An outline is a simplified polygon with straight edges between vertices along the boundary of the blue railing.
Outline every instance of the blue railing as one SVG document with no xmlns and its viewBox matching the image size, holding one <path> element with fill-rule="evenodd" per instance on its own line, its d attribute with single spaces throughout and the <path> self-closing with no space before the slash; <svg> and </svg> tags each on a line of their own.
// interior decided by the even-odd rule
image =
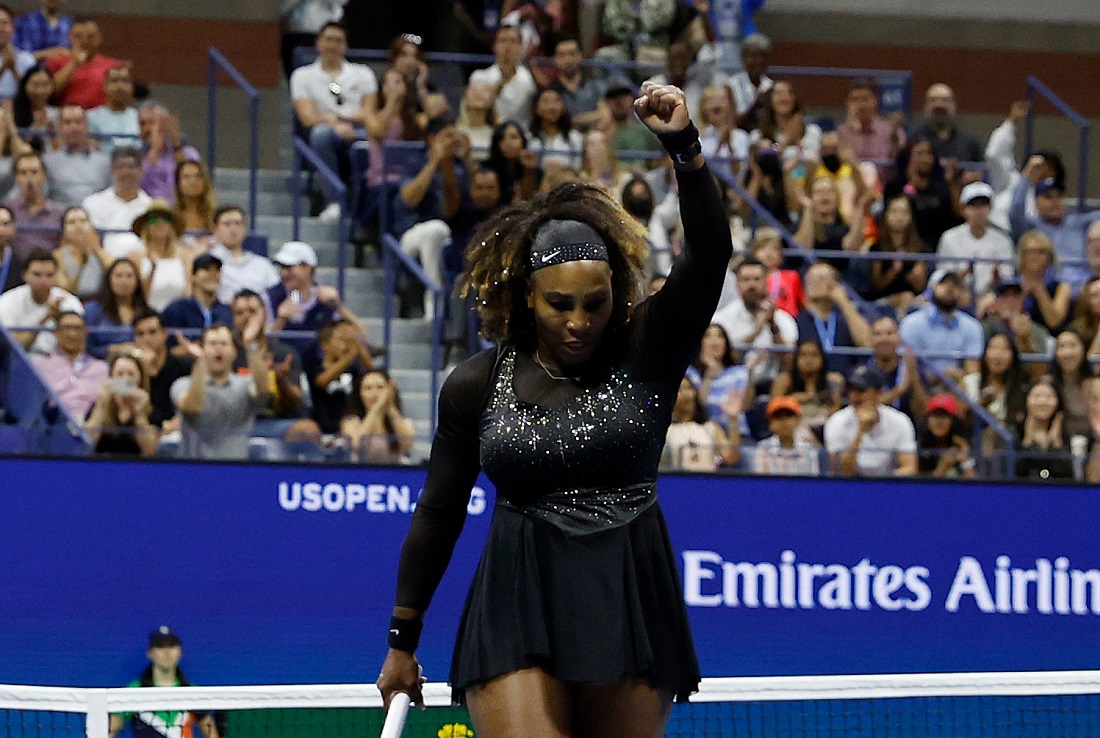
<svg viewBox="0 0 1100 738">
<path fill-rule="evenodd" d="M 1026 97 L 1029 107 L 1025 123 L 1025 152 L 1028 157 L 1033 151 L 1035 114 L 1035 101 L 1038 96 L 1047 101 L 1073 125 L 1079 130 L 1078 159 L 1078 212 L 1085 212 L 1088 188 L 1088 169 L 1090 125 L 1088 121 L 1045 84 L 1032 74 L 1026 78 Z"/>
<path fill-rule="evenodd" d="M 336 191 L 339 211 L 337 240 L 338 244 L 337 290 L 343 300 L 345 291 L 345 271 L 347 264 L 348 220 L 345 216 L 347 212 L 348 188 L 339 176 L 310 148 L 309 144 L 297 136 L 292 136 L 294 160 L 292 178 L 292 233 L 294 240 L 300 240 L 300 228 L 302 185 L 301 178 L 303 160 L 307 161 L 312 168 Z"/>
<path fill-rule="evenodd" d="M 260 97 L 258 91 L 228 60 L 217 48 L 211 47 L 209 51 L 208 78 L 208 122 L 207 161 L 211 172 L 215 172 L 216 164 L 218 71 L 223 70 L 235 84 L 249 99 L 250 122 L 249 131 L 250 138 L 249 181 L 249 231 L 255 231 L 257 212 L 257 184 L 259 161 L 259 111 Z"/>
</svg>

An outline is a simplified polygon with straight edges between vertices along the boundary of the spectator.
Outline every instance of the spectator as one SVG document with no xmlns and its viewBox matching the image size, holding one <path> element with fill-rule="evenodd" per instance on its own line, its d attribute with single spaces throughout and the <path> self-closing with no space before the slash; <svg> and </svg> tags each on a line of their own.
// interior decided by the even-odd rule
<svg viewBox="0 0 1100 738">
<path fill-rule="evenodd" d="M 913 139 L 922 138 L 933 142 L 935 156 L 940 160 L 952 160 L 956 163 L 961 162 L 979 162 L 983 160 L 982 146 L 976 137 L 958 126 L 956 118 L 957 109 L 954 93 L 951 87 L 942 83 L 937 83 L 930 86 L 926 92 L 924 106 L 925 122 L 913 132 Z"/>
<path fill-rule="evenodd" d="M 537 86 L 531 73 L 521 59 L 521 35 L 519 29 L 513 26 L 502 26 L 496 30 L 493 49 L 496 60 L 492 66 L 473 72 L 469 78 L 469 83 L 480 82 L 490 85 L 496 91 L 495 106 L 496 117 L 501 123 L 510 121 L 525 126 L 531 122 L 533 102 Z"/>
<path fill-rule="evenodd" d="M 344 18 L 344 10 L 347 0 L 288 0 L 282 3 L 281 16 L 282 22 L 281 59 L 284 75 L 289 79 L 295 69 L 295 51 L 300 47 L 308 47 L 314 45 L 318 34 L 328 22 L 341 22 Z"/>
<path fill-rule="evenodd" d="M 771 435 L 758 443 L 756 447 L 753 472 L 760 475 L 795 475 L 816 476 L 820 474 L 819 446 L 816 438 L 801 429 L 802 410 L 798 401 L 790 395 L 770 398 L 765 410 L 765 415 Z"/>
<path fill-rule="evenodd" d="M 98 299 L 88 303 L 84 309 L 88 327 L 93 330 L 88 342 L 88 352 L 98 358 L 106 358 L 111 345 L 131 340 L 134 318 L 148 310 L 137 266 L 130 260 L 125 258 L 114 261 L 107 270 Z"/>
<path fill-rule="evenodd" d="M 1100 276 L 1100 221 L 1094 221 L 1089 227 L 1086 232 L 1086 260 L 1088 268 L 1088 279 L 1090 280 Z"/>
<path fill-rule="evenodd" d="M 991 202 L 994 194 L 992 187 L 984 182 L 974 182 L 963 187 L 959 199 L 962 206 L 965 223 L 947 230 L 940 239 L 936 254 L 941 257 L 936 266 L 970 277 L 975 298 L 987 293 L 993 289 L 998 280 L 1012 277 L 1014 270 L 1011 262 L 1014 255 L 1014 246 L 1010 238 L 990 225 Z M 1003 263 L 980 263 L 972 264 L 966 261 L 947 261 L 951 257 L 964 259 L 971 258 L 1002 259 Z"/>
<path fill-rule="evenodd" d="M 758 124 L 752 132 L 753 141 L 771 141 L 779 152 L 784 165 L 791 169 L 796 161 L 800 163 L 818 161 L 820 157 L 826 168 L 829 160 L 825 159 L 822 150 L 822 129 L 815 123 L 807 123 L 792 82 L 784 77 L 775 80 L 761 103 Z M 836 174 L 839 165 L 829 172 Z"/>
<path fill-rule="evenodd" d="M 175 196 L 173 212 L 183 222 L 185 243 L 204 251 L 208 248 L 213 229 L 214 221 L 213 217 L 217 206 L 215 191 L 210 173 L 205 164 L 199 161 L 184 161 L 177 166 L 175 174 Z"/>
<path fill-rule="evenodd" d="M 846 222 L 840 213 L 839 202 L 840 197 L 835 181 L 830 176 L 819 176 L 812 180 L 809 197 L 803 199 L 802 213 L 794 239 L 799 245 L 808 250 L 847 251 L 859 251 L 863 243 L 863 233 L 858 224 L 862 222 L 863 209 L 852 221 L 853 226 Z M 822 258 L 822 263 L 829 265 L 841 272 L 847 272 L 850 259 L 830 256 Z M 867 202 L 865 198 L 862 202 L 865 209 Z"/>
<path fill-rule="evenodd" d="M 237 354 L 231 329 L 226 324 L 216 323 L 204 329 L 200 345 L 180 336 L 180 343 L 193 358 L 192 374 L 176 381 L 171 387 L 171 397 L 181 416 L 180 458 L 209 459 L 248 459 L 249 443 L 257 414 L 266 406 L 269 394 L 267 368 L 258 338 L 263 325 L 263 311 L 257 313 L 240 335 L 245 346 L 249 375 L 235 374 L 233 369 Z"/>
<path fill-rule="evenodd" d="M 1080 335 L 1071 330 L 1064 330 L 1057 337 L 1048 373 L 1054 386 L 1065 400 L 1064 427 L 1068 437 L 1081 436 L 1089 437 L 1090 443 L 1095 443 L 1092 418 L 1100 408 L 1100 380 L 1096 376 L 1088 360 L 1085 343 Z"/>
<path fill-rule="evenodd" d="M 1015 153 L 1017 141 L 1017 126 L 1026 119 L 1030 109 L 1030 104 L 1026 99 L 1012 102 L 1007 119 L 990 133 L 985 150 L 985 159 L 989 182 L 995 193 L 991 221 L 1002 230 L 1008 231 L 1010 227 L 1007 216 L 1008 204 L 1012 192 L 1022 175 L 1016 165 Z M 1035 216 L 1034 200 L 1030 199 L 1026 206 L 1028 215 Z M 1042 178 L 1049 176 L 1056 176 L 1053 167 L 1045 172 Z M 1064 168 L 1059 165 L 1062 175 L 1060 179 L 1064 180 Z"/>
<path fill-rule="evenodd" d="M 751 403 L 753 393 L 748 381 L 748 369 L 736 363 L 732 346 L 724 328 L 713 322 L 705 331 L 697 358 L 687 369 L 686 376 L 696 389 L 709 419 L 717 423 L 725 429 L 738 422 L 741 408 Z M 726 411 L 732 402 L 738 411 L 731 415 Z"/>
<path fill-rule="evenodd" d="M 14 216 L 9 208 L 0 204 L 0 274 L 6 267 L 7 271 L 0 286 L 0 292 L 6 291 L 23 284 L 22 277 L 24 266 L 24 261 L 14 250 L 13 243 L 15 235 Z"/>
<path fill-rule="evenodd" d="M 1067 213 L 1064 201 L 1064 185 L 1052 177 L 1038 179 L 1046 165 L 1042 157 L 1032 156 L 1025 166 L 1020 180 L 1013 192 L 1009 213 L 1013 236 L 1019 241 L 1027 231 L 1037 230 L 1050 239 L 1059 259 L 1063 265 L 1058 274 L 1058 279 L 1076 289 L 1088 278 L 1089 272 L 1086 257 L 1086 233 L 1091 224 L 1100 219 L 1100 210 L 1087 213 L 1073 212 Z M 1026 212 L 1026 198 L 1030 190 L 1034 191 L 1037 217 L 1029 217 Z"/>
<path fill-rule="evenodd" d="M 870 328 L 849 297 L 845 285 L 839 281 L 836 270 L 827 264 L 815 263 L 805 273 L 805 287 L 806 301 L 804 309 L 795 317 L 799 341 L 812 340 L 820 344 L 827 355 L 826 366 L 828 371 L 845 374 L 860 362 L 857 357 L 830 353 L 836 348 L 868 348 L 872 342 Z"/>
<path fill-rule="evenodd" d="M 1072 287 L 1067 283 L 1054 277 L 1060 273 L 1058 269 L 1059 259 L 1052 242 L 1040 229 L 1024 233 L 1018 240 L 1016 271 L 1024 293 L 1025 309 L 1034 321 L 1044 326 L 1051 332 L 1056 332 L 1062 327 L 1069 315 Z"/>
<path fill-rule="evenodd" d="M 383 143 L 402 140 L 415 141 L 423 139 L 428 118 L 415 96 L 410 91 L 403 75 L 398 69 L 392 67 L 383 74 L 382 86 L 377 98 L 377 107 L 367 118 L 367 129 L 371 144 L 371 153 L 367 176 L 368 184 L 372 187 L 382 184 L 389 172 L 384 171 Z"/>
<path fill-rule="evenodd" d="M 107 70 L 103 84 L 105 103 L 88 111 L 87 116 L 88 124 L 91 135 L 98 140 L 100 150 L 110 158 L 115 147 L 135 147 L 141 144 L 141 134 L 139 114 L 134 104 L 134 86 L 130 66 L 117 66 Z"/>
<path fill-rule="evenodd" d="M 322 364 L 311 378 L 311 391 L 313 402 L 313 417 L 324 434 L 336 434 L 340 432 L 340 424 L 351 399 L 358 390 L 360 380 L 367 371 L 373 369 L 373 362 L 368 345 L 362 338 L 357 323 L 342 319 L 325 324 L 318 331 L 318 339 L 322 352 Z"/>
<path fill-rule="evenodd" d="M 179 425 L 175 407 L 170 396 L 170 390 L 174 381 L 191 373 L 190 359 L 169 353 L 167 343 L 167 330 L 162 316 L 155 311 L 149 310 L 134 317 L 133 323 L 134 345 L 149 381 L 151 407 L 150 422 L 166 432 L 177 430 Z"/>
<path fill-rule="evenodd" d="M 179 164 L 185 161 L 198 161 L 201 157 L 197 149 L 185 143 L 178 116 L 173 115 L 163 104 L 147 101 L 140 106 L 138 113 L 143 155 L 141 189 L 154 198 L 165 200 L 171 205 L 174 201 L 174 182 L 175 172 Z"/>
<path fill-rule="evenodd" d="M 558 40 L 554 49 L 553 58 L 555 78 L 550 86 L 560 93 L 573 124 L 583 132 L 598 125 L 607 113 L 603 87 L 600 81 L 585 74 L 582 64 L 583 56 L 580 44 L 576 38 L 564 37 Z"/>
<path fill-rule="evenodd" d="M 221 261 L 221 282 L 217 298 L 227 305 L 241 289 L 249 289 L 263 295 L 280 281 L 278 273 L 271 261 L 243 247 L 246 234 L 245 215 L 241 208 L 234 206 L 224 206 L 215 210 L 213 240 L 209 253 Z"/>
<path fill-rule="evenodd" d="M 16 18 L 14 22 L 14 47 L 30 52 L 39 60 L 68 53 L 69 48 L 72 19 L 61 11 L 63 0 L 40 0 L 38 9 L 29 12 Z"/>
<path fill-rule="evenodd" d="M 1026 373 L 1021 361 L 1019 351 L 1009 335 L 995 332 L 986 339 L 976 383 L 969 380 L 965 384 L 968 397 L 973 401 L 979 402 L 994 418 L 1009 427 L 1014 427 L 1023 420 L 1026 388 Z M 987 434 L 986 451 L 991 450 L 993 439 Z"/>
<path fill-rule="evenodd" d="M 905 148 L 898 154 L 895 177 L 884 187 L 883 198 L 888 201 L 902 195 L 908 197 L 912 205 L 914 221 L 922 241 L 930 247 L 938 243 L 943 233 L 960 222 L 954 211 L 955 199 L 942 167 L 937 160 L 934 145 L 931 139 L 914 134 Z"/>
<path fill-rule="evenodd" d="M 489 154 L 485 166 L 497 173 L 500 184 L 504 203 L 509 204 L 528 199 L 537 191 L 542 172 L 538 165 L 538 155 L 528 148 L 526 135 L 519 124 L 510 121 L 499 124 L 494 131 Z"/>
<path fill-rule="evenodd" d="M 36 148 L 45 149 L 54 145 L 54 139 L 59 127 L 59 108 L 49 104 L 55 90 L 54 82 L 48 70 L 42 64 L 36 64 L 20 76 L 17 93 L 12 101 L 12 115 L 17 129 L 29 129 L 28 138 L 36 144 Z"/>
<path fill-rule="evenodd" d="M 894 258 L 870 261 L 869 289 L 866 294 L 867 299 L 885 302 L 893 308 L 898 316 L 906 315 L 915 298 L 923 292 L 927 283 L 927 262 L 902 260 Z M 925 245 L 920 239 L 913 217 L 911 202 L 906 196 L 900 195 L 888 201 L 883 211 L 877 231 L 878 237 L 869 252 L 887 252 L 915 254 L 925 253 Z"/>
<path fill-rule="evenodd" d="M 308 132 L 310 146 L 333 172 L 345 179 L 350 172 L 350 144 L 361 137 L 360 130 L 366 127 L 369 114 L 375 107 L 378 89 L 377 78 L 368 66 L 347 62 L 347 31 L 340 23 L 328 22 L 322 28 L 316 38 L 318 57 L 312 64 L 295 69 L 290 76 L 291 95 L 298 124 Z M 318 178 L 326 204 L 321 213 L 322 220 L 333 221 L 339 216 L 339 197 L 334 186 L 323 177 Z"/>
<path fill-rule="evenodd" d="M 672 413 L 672 421 L 666 434 L 665 448 L 662 454 L 662 468 L 666 470 L 703 472 L 715 472 L 719 465 L 735 465 L 741 458 L 741 435 L 736 417 L 740 415 L 739 398 L 732 398 L 728 408 L 734 412 L 735 418 L 728 436 L 721 426 L 708 418 L 695 385 L 686 377 L 681 382 Z"/>
<path fill-rule="evenodd" d="M 83 309 L 79 299 L 56 285 L 57 265 L 52 252 L 39 250 L 30 253 L 24 261 L 23 284 L 0 294 L 0 324 L 10 329 L 22 327 L 54 328 L 60 315 L 64 312 L 82 313 Z M 13 331 L 12 335 L 26 350 L 39 354 L 48 354 L 54 349 L 55 341 L 52 331 Z"/>
<path fill-rule="evenodd" d="M 660 142 L 634 114 L 633 103 L 638 94 L 638 86 L 623 77 L 616 77 L 608 82 L 605 92 L 605 97 L 608 113 L 600 127 L 606 136 L 610 139 L 611 147 L 616 153 L 641 151 L 648 152 L 657 152 L 661 150 Z"/>
<path fill-rule="evenodd" d="M 918 466 L 920 474 L 944 478 L 974 477 L 975 473 L 975 462 L 971 454 L 966 428 L 959 416 L 958 401 L 951 394 L 937 394 L 927 402 L 925 424 L 919 435 L 919 453 Z"/>
<path fill-rule="evenodd" d="M 771 40 L 762 33 L 754 33 L 745 37 L 741 43 L 742 70 L 733 76 L 728 83 L 733 92 L 738 116 L 738 126 L 744 130 L 750 131 L 758 127 L 766 93 L 771 90 L 774 82 L 767 74 L 772 48 Z"/>
<path fill-rule="evenodd" d="M 111 156 L 112 185 L 107 188 L 86 197 L 82 204 L 91 219 L 93 226 L 102 231 L 107 231 L 103 239 L 103 246 L 114 259 L 128 256 L 141 248 L 140 242 L 130 230 L 135 219 L 148 210 L 154 199 L 140 188 L 142 173 L 142 157 L 139 149 L 122 147 L 113 149 Z"/>
<path fill-rule="evenodd" d="M 290 441 L 309 440 L 319 443 L 321 431 L 315 422 L 307 417 L 309 399 L 306 393 L 308 382 L 302 368 L 302 358 L 293 347 L 276 338 L 268 336 L 262 324 L 255 339 L 265 365 L 264 380 L 270 391 L 265 407 L 259 411 L 253 435 L 280 438 Z M 264 302 L 258 294 L 249 290 L 242 290 L 234 298 L 231 304 L 235 337 L 242 336 L 257 314 L 265 315 Z M 250 371 L 243 347 L 238 343 L 235 371 L 242 374 Z"/>
<path fill-rule="evenodd" d="M 493 105 L 493 91 L 487 83 L 470 83 L 465 87 L 456 122 L 456 129 L 469 139 L 475 161 L 484 161 L 490 149 L 493 132 L 497 122 Z"/>
<path fill-rule="evenodd" d="M 900 148 L 905 145 L 905 134 L 898 124 L 878 115 L 878 89 L 872 78 L 854 78 L 849 87 L 846 102 L 846 121 L 838 126 L 837 130 L 843 145 L 853 147 L 859 160 L 872 161 L 879 167 L 891 164 Z"/>
<path fill-rule="evenodd" d="M 944 270 L 936 270 L 928 281 L 931 292 L 930 304 L 904 318 L 900 325 L 900 334 L 903 343 L 927 361 L 930 366 L 945 372 L 955 381 L 959 381 L 967 374 L 978 371 L 984 336 L 981 325 L 977 320 L 959 309 L 962 292 L 961 280 L 955 272 Z M 928 358 L 929 354 L 933 355 L 958 353 L 961 358 Z"/>
<path fill-rule="evenodd" d="M 1086 343 L 1087 353 L 1090 357 L 1100 354 L 1100 277 L 1092 277 L 1082 288 L 1076 302 L 1073 316 L 1069 328 L 1081 336 Z"/>
<path fill-rule="evenodd" d="M 31 151 L 17 155 L 14 162 L 16 183 L 19 193 L 8 198 L 4 203 L 14 215 L 17 230 L 13 243 L 16 252 L 24 257 L 35 250 L 52 250 L 58 246 L 58 225 L 61 221 L 64 207 L 46 197 L 47 181 L 47 171 L 41 155 Z"/>
<path fill-rule="evenodd" d="M 602 130 L 594 129 L 585 134 L 580 173 L 581 180 L 600 186 L 617 199 L 621 196 L 624 187 L 634 176 L 633 172 L 622 166 L 613 147 L 608 145 L 608 137 Z"/>
<path fill-rule="evenodd" d="M 856 368 L 848 377 L 848 405 L 829 418 L 824 429 L 825 444 L 833 471 L 846 476 L 911 476 L 918 472 L 916 437 L 912 421 L 902 413 L 881 403 L 882 374 L 872 367 L 862 366 Z"/>
<path fill-rule="evenodd" d="M 167 305 L 162 314 L 164 324 L 171 328 L 200 329 L 209 327 L 217 323 L 232 324 L 232 314 L 229 307 L 217 298 L 220 293 L 222 262 L 218 257 L 208 253 L 196 256 L 191 265 L 191 279 L 192 291 L 191 296 L 180 298 Z"/>
<path fill-rule="evenodd" d="M 21 153 L 34 149 L 22 139 L 16 127 L 10 110 L 0 104 L 0 193 L 7 193 L 11 191 L 14 184 L 14 168 L 13 157 Z"/>
<path fill-rule="evenodd" d="M 314 331 L 335 320 L 346 320 L 363 330 L 356 316 L 341 302 L 339 294 L 334 287 L 317 285 L 315 279 L 317 260 L 316 252 L 305 242 L 291 241 L 283 244 L 272 259 L 278 267 L 281 281 L 267 292 L 267 302 L 271 311 L 271 330 Z M 317 339 L 288 339 L 287 343 L 297 350 L 307 372 L 312 375 L 322 363 L 321 351 Z"/>
<path fill-rule="evenodd" d="M 53 391 L 66 414 L 75 421 L 82 422 L 94 404 L 101 385 L 106 380 L 108 372 L 106 362 L 89 355 L 86 350 L 87 328 L 83 315 L 74 311 L 65 311 L 57 318 L 56 347 L 47 355 L 32 356 L 32 364 L 47 386 Z"/>
<path fill-rule="evenodd" d="M 1069 448 L 1069 438 L 1064 425 L 1065 417 L 1065 405 L 1062 397 L 1050 380 L 1045 378 L 1036 382 L 1028 389 L 1025 400 L 1025 417 L 1017 429 L 1020 453 L 1016 466 L 1016 477 L 1022 479 L 1045 481 L 1074 479 L 1073 458 Z"/>
<path fill-rule="evenodd" d="M 147 211 L 135 219 L 131 230 L 139 236 L 144 247 L 144 254 L 140 262 L 143 288 L 151 307 L 159 311 L 165 309 L 172 301 L 190 294 L 191 263 L 195 256 L 195 251 L 180 241 L 183 231 L 183 221 L 165 200 L 153 200 Z"/>
<path fill-rule="evenodd" d="M 46 59 L 47 68 L 54 77 L 58 105 L 77 104 L 86 109 L 90 109 L 106 104 L 105 83 L 108 70 L 123 65 L 122 61 L 99 54 L 102 39 L 97 22 L 87 18 L 77 18 L 72 24 L 70 34 L 71 53 L 52 56 Z"/>
<path fill-rule="evenodd" d="M 110 716 L 110 738 L 114 738 L 129 721 L 134 738 L 152 738 L 166 734 L 186 736 L 193 736 L 195 727 L 202 731 L 203 738 L 218 738 L 219 734 L 214 718 L 208 714 L 184 711 L 164 712 L 117 713 Z M 179 636 L 166 626 L 161 626 L 150 634 L 146 655 L 150 662 L 138 679 L 127 686 L 134 687 L 181 687 L 192 686 L 178 666 L 183 654 Z"/>
<path fill-rule="evenodd" d="M 0 73 L 0 101 L 10 101 L 14 99 L 21 79 L 25 73 L 36 65 L 37 61 L 33 54 L 18 48 L 13 44 L 14 18 L 12 11 L 6 6 L 0 6 L 0 56 L 4 61 Z"/>
<path fill-rule="evenodd" d="M 703 91 L 699 109 L 700 138 L 703 154 L 710 164 L 715 175 L 727 183 L 737 180 L 744 162 L 748 158 L 750 143 L 748 134 L 736 127 L 736 116 L 732 95 L 728 87 L 719 84 L 710 86 Z"/>
<path fill-rule="evenodd" d="M 912 355 L 903 360 L 898 354 L 901 343 L 897 321 L 892 315 L 878 317 L 871 325 L 871 335 L 873 355 L 867 360 L 866 364 L 875 368 L 882 374 L 884 381 L 883 386 L 882 403 L 891 406 L 912 417 L 910 406 L 912 386 L 911 366 L 916 360 Z"/>
<path fill-rule="evenodd" d="M 104 272 L 114 260 L 102 248 L 98 232 L 93 228 L 86 212 L 80 207 L 72 207 L 65 210 L 61 220 L 60 244 L 55 252 L 58 266 L 58 282 L 62 289 L 85 301 L 95 298 L 101 290 Z"/>
<path fill-rule="evenodd" d="M 778 308 L 792 315 L 796 315 L 803 307 L 805 299 L 801 278 L 797 271 L 790 269 L 783 269 L 782 237 L 778 230 L 770 228 L 758 228 L 751 244 L 752 256 L 760 261 L 767 270 L 767 289 L 769 297 L 773 300 Z"/>
<path fill-rule="evenodd" d="M 84 425 L 94 445 L 94 453 L 103 454 L 149 457 L 155 453 L 159 440 L 158 428 L 150 422 L 151 406 L 148 381 L 143 363 L 132 350 L 113 351 L 108 360 L 108 379 L 101 384 L 96 401 Z"/>
<path fill-rule="evenodd" d="M 558 167 L 576 168 L 580 166 L 581 156 L 584 143 L 581 132 L 573 128 L 570 115 L 564 104 L 561 94 L 555 89 L 547 87 L 539 90 L 535 99 L 535 112 L 529 131 L 530 135 L 528 146 L 531 150 L 541 154 L 540 163 L 543 169 Z"/>
<path fill-rule="evenodd" d="M 841 407 L 841 393 L 845 379 L 841 373 L 826 370 L 826 358 L 821 344 L 812 339 L 799 340 L 790 371 L 781 371 L 772 384 L 770 392 L 771 397 L 792 396 L 800 405 L 803 426 L 820 438 L 827 418 Z"/>
<path fill-rule="evenodd" d="M 775 302 L 769 299 L 766 285 L 767 269 L 758 261 L 751 258 L 743 261 L 736 268 L 736 282 L 739 298 L 717 312 L 711 322 L 721 325 L 735 346 L 752 345 L 757 349 L 746 354 L 744 364 L 750 368 L 750 376 L 756 390 L 761 394 L 767 391 L 780 370 L 780 358 L 770 350 L 774 347 L 793 347 L 798 337 L 798 326 L 792 316 L 776 307 Z"/>
<path fill-rule="evenodd" d="M 414 444 L 416 431 L 414 423 L 403 414 L 399 392 L 395 382 L 386 372 L 380 369 L 370 369 L 360 379 L 357 393 L 350 398 L 349 409 L 341 421 L 341 433 L 352 454 L 353 460 L 366 463 L 383 463 L 387 464 L 406 463 Z"/>
<path fill-rule="evenodd" d="M 1011 337 L 1021 353 L 1048 353 L 1048 344 L 1052 341 L 1051 334 L 1042 325 L 1032 321 L 1026 310 L 1020 279 L 1009 278 L 997 283 L 994 300 L 985 314 L 982 324 L 986 337 L 998 333 L 1003 333 Z"/>
<path fill-rule="evenodd" d="M 43 158 L 49 177 L 49 188 L 51 196 L 63 205 L 70 206 L 79 205 L 89 196 L 111 186 L 111 163 L 107 156 L 96 149 L 90 137 L 86 111 L 78 105 L 68 105 L 62 109 L 60 117 L 60 146 L 47 152 Z"/>
<path fill-rule="evenodd" d="M 792 203 L 798 202 L 799 198 L 794 186 L 794 179 L 785 174 L 777 149 L 771 143 L 761 142 L 750 150 L 748 158 L 748 177 L 745 187 L 750 197 L 756 199 L 761 206 L 775 218 L 778 224 L 788 229 L 792 229 L 791 211 Z M 748 220 L 754 215 L 746 202 L 741 214 L 744 220 Z"/>
</svg>

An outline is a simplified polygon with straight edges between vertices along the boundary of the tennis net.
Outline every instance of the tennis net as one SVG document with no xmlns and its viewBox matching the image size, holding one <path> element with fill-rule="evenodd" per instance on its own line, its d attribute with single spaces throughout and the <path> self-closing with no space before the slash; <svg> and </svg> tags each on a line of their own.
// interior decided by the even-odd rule
<svg viewBox="0 0 1100 738">
<path fill-rule="evenodd" d="M 681 738 L 708 736 L 757 736 L 761 738 L 867 736 L 871 737 L 1094 738 L 1100 735 L 1100 671 L 815 676 L 706 679 L 690 704 L 676 705 L 666 735 Z M 112 715 L 139 715 L 150 722 L 163 721 L 161 733 L 172 738 L 201 737 L 196 716 L 211 715 L 223 738 L 344 738 L 379 735 L 385 717 L 374 685 L 299 685 L 133 689 L 94 689 L 0 685 L 0 737 L 7 738 L 107 738 Z M 450 704 L 450 689 L 441 683 L 424 685 L 428 711 L 411 710 L 404 734 L 408 738 L 465 738 L 474 732 L 467 711 Z"/>
</svg>

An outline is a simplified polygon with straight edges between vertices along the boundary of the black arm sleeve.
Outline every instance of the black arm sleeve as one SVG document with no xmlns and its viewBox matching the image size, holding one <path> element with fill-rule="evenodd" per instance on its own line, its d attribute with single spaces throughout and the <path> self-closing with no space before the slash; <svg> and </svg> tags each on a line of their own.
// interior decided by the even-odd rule
<svg viewBox="0 0 1100 738">
<path fill-rule="evenodd" d="M 486 351 L 456 368 L 445 382 L 439 397 L 438 427 L 433 442 L 424 489 L 421 493 L 400 555 L 396 600 L 396 605 L 422 611 L 426 610 L 447 567 L 464 524 L 469 496 L 480 470 L 479 455 L 479 418 L 492 374 L 495 351 Z"/>
<path fill-rule="evenodd" d="M 719 190 L 707 166 L 693 171 L 676 170 L 679 192 L 680 213 L 685 235 L 685 251 L 676 261 L 663 288 L 640 305 L 633 320 L 629 353 L 642 376 L 665 381 L 679 381 L 691 360 L 697 355 L 700 341 L 717 307 L 728 263 L 732 255 L 732 242 L 728 220 Z"/>
</svg>

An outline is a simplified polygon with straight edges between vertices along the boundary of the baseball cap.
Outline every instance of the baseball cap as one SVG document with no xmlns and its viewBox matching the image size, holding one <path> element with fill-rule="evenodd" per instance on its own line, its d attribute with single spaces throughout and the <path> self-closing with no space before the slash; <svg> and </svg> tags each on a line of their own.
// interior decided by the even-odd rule
<svg viewBox="0 0 1100 738">
<path fill-rule="evenodd" d="M 222 262 L 219 258 L 208 253 L 201 254 L 194 259 L 192 263 L 192 274 L 201 269 L 216 268 L 220 270 L 222 266 Z"/>
<path fill-rule="evenodd" d="M 607 99 L 621 95 L 626 94 L 633 96 L 637 96 L 638 92 L 636 85 L 626 78 L 621 76 L 616 76 L 609 81 L 605 90 L 604 98 Z"/>
<path fill-rule="evenodd" d="M 1042 196 L 1051 191 L 1055 191 L 1059 194 L 1063 194 L 1063 189 L 1053 177 L 1049 177 L 1036 184 L 1035 189 L 1035 196 Z"/>
<path fill-rule="evenodd" d="M 929 415 L 935 412 L 945 412 L 953 416 L 958 416 L 958 402 L 955 397 L 949 394 L 939 394 L 930 398 L 926 406 L 926 411 Z"/>
<path fill-rule="evenodd" d="M 149 648 L 166 647 L 181 645 L 181 641 L 178 635 L 168 625 L 162 625 L 149 633 Z"/>
<path fill-rule="evenodd" d="M 790 412 L 798 416 L 802 416 L 802 409 L 800 404 L 794 397 L 788 396 L 780 396 L 771 398 L 767 404 L 765 411 L 765 417 L 770 420 L 776 412 L 785 411 Z"/>
<path fill-rule="evenodd" d="M 1000 295 L 1004 290 L 1013 289 L 1022 290 L 1022 281 L 1016 277 L 1006 277 L 1006 278 L 999 280 L 994 287 L 994 293 Z"/>
<path fill-rule="evenodd" d="M 983 198 L 988 200 L 992 200 L 995 194 L 993 189 L 989 184 L 980 181 L 970 183 L 963 187 L 960 194 L 960 200 L 961 204 L 966 205 L 976 199 Z"/>
<path fill-rule="evenodd" d="M 273 263 L 284 266 L 293 266 L 305 264 L 314 268 L 318 263 L 317 254 L 311 246 L 304 242 L 298 241 L 288 241 L 283 244 L 272 258 Z"/>
<path fill-rule="evenodd" d="M 885 378 L 880 370 L 874 367 L 867 365 L 856 367 L 847 377 L 847 386 L 853 388 L 864 390 L 871 389 L 881 390 L 885 384 Z"/>
<path fill-rule="evenodd" d="M 947 269 L 941 269 L 934 270 L 927 283 L 927 289 L 932 290 L 948 277 L 955 279 L 954 280 L 961 285 L 962 281 L 957 272 Z"/>
</svg>

